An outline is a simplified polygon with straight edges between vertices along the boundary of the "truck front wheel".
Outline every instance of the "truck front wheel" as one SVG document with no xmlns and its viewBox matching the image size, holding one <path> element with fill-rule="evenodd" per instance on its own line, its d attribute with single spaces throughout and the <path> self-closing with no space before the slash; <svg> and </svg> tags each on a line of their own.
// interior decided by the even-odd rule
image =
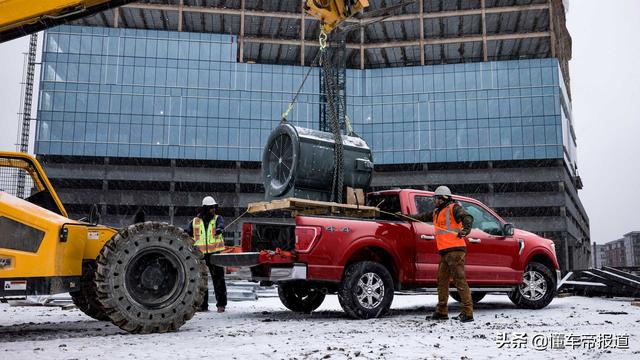
<svg viewBox="0 0 640 360">
<path fill-rule="evenodd" d="M 369 261 L 364 261 L 352 264 L 346 270 L 338 293 L 338 297 L 340 304 L 347 314 L 353 318 L 364 319 L 374 318 L 384 315 L 388 312 L 393 300 L 394 292 L 394 285 L 392 277 L 388 270 L 382 265 L 378 263 Z"/>
<path fill-rule="evenodd" d="M 326 296 L 322 292 L 306 283 L 293 281 L 294 282 L 283 282 L 278 285 L 278 293 L 282 304 L 290 310 L 295 312 L 310 313 L 318 308 L 323 302 Z"/>
<path fill-rule="evenodd" d="M 523 283 L 509 293 L 509 297 L 512 302 L 520 308 L 533 309 L 541 309 L 547 306 L 554 298 L 556 291 L 556 283 L 552 271 L 546 266 L 537 262 L 531 262 L 526 266 L 523 276 Z"/>
</svg>

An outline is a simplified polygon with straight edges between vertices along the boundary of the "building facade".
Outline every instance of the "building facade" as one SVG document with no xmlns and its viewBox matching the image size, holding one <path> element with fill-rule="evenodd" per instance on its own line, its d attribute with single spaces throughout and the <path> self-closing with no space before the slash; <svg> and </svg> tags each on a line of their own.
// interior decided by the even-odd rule
<svg viewBox="0 0 640 360">
<path fill-rule="evenodd" d="M 186 224 L 205 194 L 214 194 L 227 218 L 240 215 L 248 202 L 263 200 L 260 161 L 265 142 L 305 77 L 310 72 L 288 121 L 300 126 L 318 129 L 321 100 L 318 68 L 311 66 L 317 52 L 317 21 L 303 16 L 299 1 L 150 1 L 133 4 L 45 32 L 36 149 L 70 213 L 81 217 L 95 204 L 101 209 L 104 223 L 126 225 L 137 211 L 143 210 L 148 218 Z M 454 192 L 479 198 L 518 226 L 555 240 L 563 269 L 587 267 L 590 257 L 588 218 L 577 195 L 581 184 L 578 174 L 567 65 L 570 53 L 561 1 L 498 2 L 488 1 L 418 1 L 401 12 L 346 34 L 347 113 L 354 130 L 371 146 L 376 166 L 372 188 L 407 187 L 429 189 L 448 183 Z M 238 234 L 240 222 L 227 232 L 231 241 Z M 372 8 L 382 6 L 373 0 Z"/>
<path fill-rule="evenodd" d="M 623 238 L 606 243 L 602 245 L 596 245 L 600 254 L 601 263 L 600 266 L 621 267 L 640 267 L 640 231 L 634 231 L 624 234 Z"/>
</svg>

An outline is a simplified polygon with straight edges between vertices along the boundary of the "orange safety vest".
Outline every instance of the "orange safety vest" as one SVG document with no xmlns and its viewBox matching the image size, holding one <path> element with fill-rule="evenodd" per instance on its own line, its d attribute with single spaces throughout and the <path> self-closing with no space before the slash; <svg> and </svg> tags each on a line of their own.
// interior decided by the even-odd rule
<svg viewBox="0 0 640 360">
<path fill-rule="evenodd" d="M 222 234 L 216 236 L 215 233 L 216 221 L 219 215 L 215 215 L 213 219 L 210 222 L 205 232 L 205 227 L 202 220 L 198 217 L 193 218 L 193 237 L 195 241 L 194 244 L 203 254 L 220 252 L 225 249 L 224 240 Z"/>
<path fill-rule="evenodd" d="M 441 251 L 449 248 L 460 247 L 467 247 L 464 239 L 457 236 L 458 232 L 462 229 L 462 223 L 456 221 L 453 213 L 453 209 L 456 204 L 452 202 L 446 208 L 441 210 L 436 216 L 436 210 L 434 210 L 434 220 L 436 243 L 438 251 Z"/>
</svg>

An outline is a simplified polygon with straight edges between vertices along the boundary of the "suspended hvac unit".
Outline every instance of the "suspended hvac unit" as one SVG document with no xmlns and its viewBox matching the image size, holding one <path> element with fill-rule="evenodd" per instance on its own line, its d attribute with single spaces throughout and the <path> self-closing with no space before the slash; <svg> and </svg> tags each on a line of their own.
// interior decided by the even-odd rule
<svg viewBox="0 0 640 360">
<path fill-rule="evenodd" d="M 323 201 L 330 201 L 333 189 L 334 171 L 336 164 L 334 152 L 334 138 L 332 133 L 298 127 L 286 123 L 280 125 L 271 132 L 265 147 L 262 160 L 262 169 L 266 200 L 291 197 Z M 358 137 L 342 135 L 343 149 L 343 185 L 355 188 L 366 188 L 370 185 L 373 166 L 371 151 L 365 141 Z"/>
</svg>

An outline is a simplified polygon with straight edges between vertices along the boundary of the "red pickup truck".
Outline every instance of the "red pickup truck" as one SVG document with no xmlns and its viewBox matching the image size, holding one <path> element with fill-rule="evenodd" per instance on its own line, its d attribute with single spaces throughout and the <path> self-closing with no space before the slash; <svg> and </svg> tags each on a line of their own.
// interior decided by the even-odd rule
<svg viewBox="0 0 640 360">
<path fill-rule="evenodd" d="M 242 231 L 242 253 L 214 256 L 211 261 L 219 265 L 250 267 L 250 275 L 245 271 L 249 280 L 278 284 L 279 295 L 283 304 L 292 311 L 311 312 L 321 305 L 326 294 L 337 294 L 340 303 L 347 314 L 355 318 L 373 318 L 387 313 L 391 305 L 395 290 L 436 288 L 439 257 L 436 247 L 433 222 L 418 222 L 392 214 L 399 212 L 408 215 L 433 211 L 432 192 L 407 189 L 376 192 L 368 194 L 368 204 L 382 209 L 380 217 L 375 219 L 320 216 L 296 216 L 288 221 L 259 221 L 244 223 Z M 466 277 L 471 288 L 474 302 L 480 301 L 487 292 L 504 292 L 519 307 L 537 309 L 547 306 L 555 295 L 560 273 L 553 242 L 526 231 L 516 229 L 482 203 L 471 198 L 453 196 L 474 218 L 473 229 L 467 238 Z M 453 288 L 450 296 L 458 300 L 457 292 Z"/>
</svg>

